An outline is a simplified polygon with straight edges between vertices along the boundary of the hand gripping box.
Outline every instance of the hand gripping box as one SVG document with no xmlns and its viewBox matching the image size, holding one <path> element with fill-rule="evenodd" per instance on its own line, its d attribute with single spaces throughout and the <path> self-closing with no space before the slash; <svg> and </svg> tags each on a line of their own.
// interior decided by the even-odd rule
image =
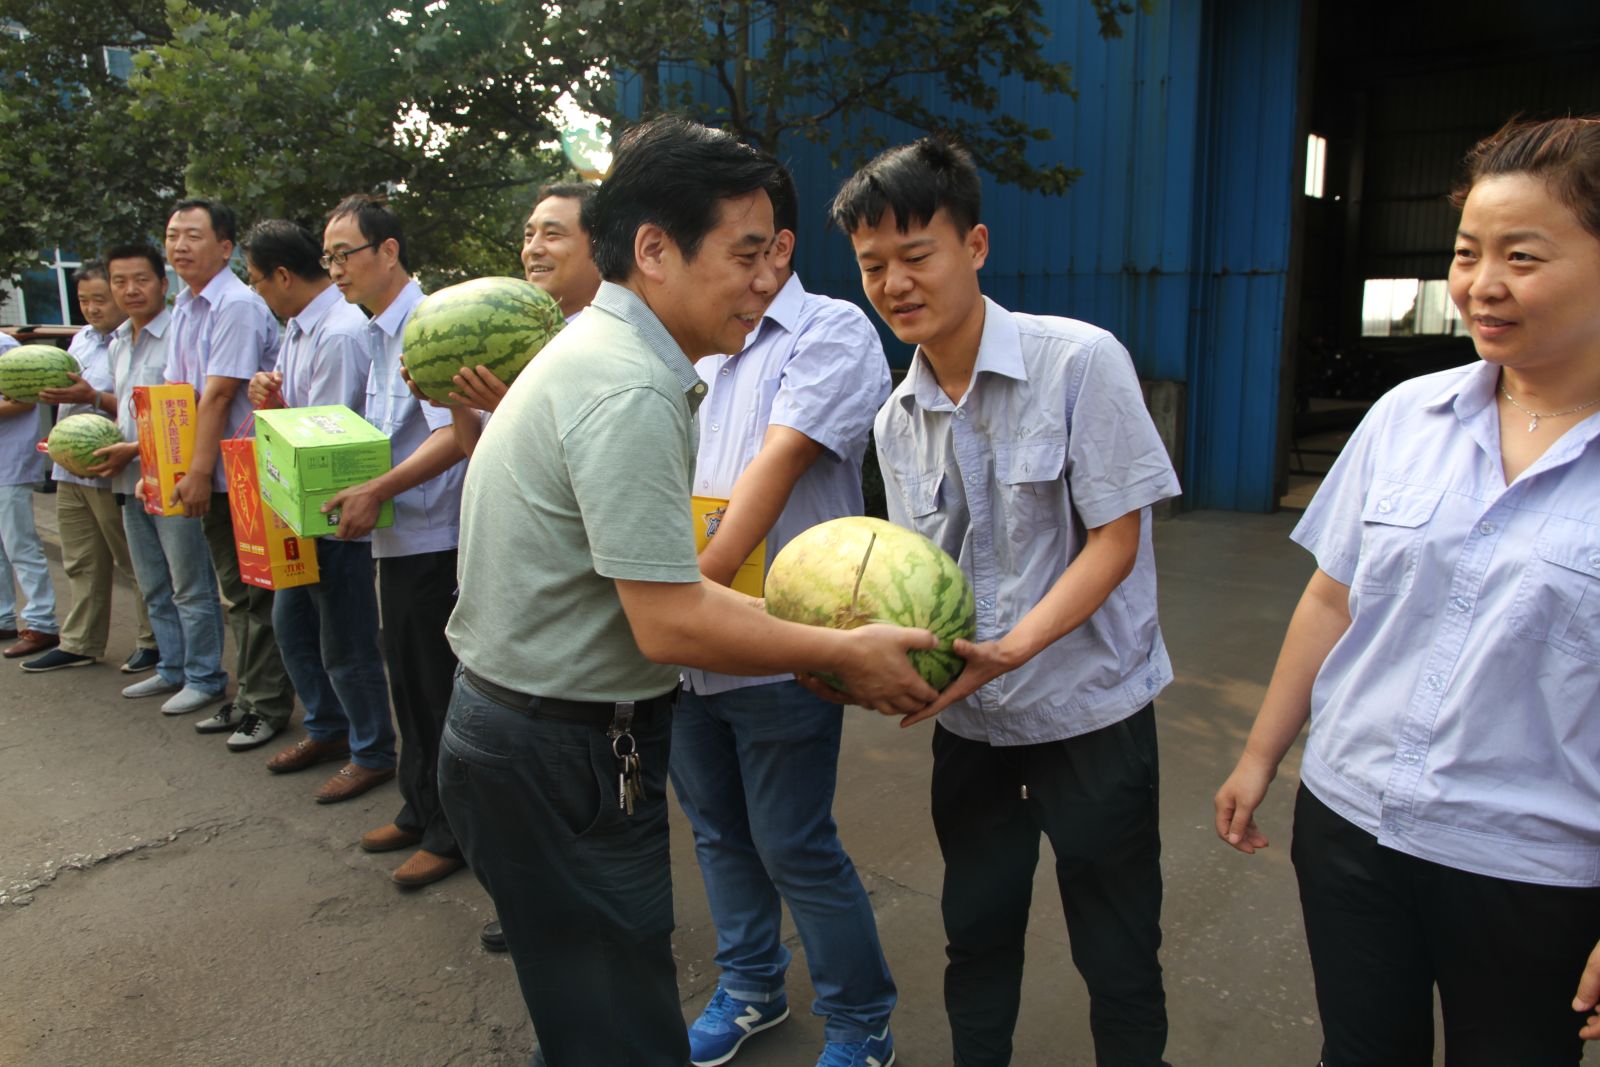
<svg viewBox="0 0 1600 1067">
<path fill-rule="evenodd" d="M 184 515 L 183 505 L 170 503 L 176 484 L 192 465 L 196 427 L 196 393 L 188 382 L 154 386 L 135 386 L 132 394 L 138 437 L 145 510 L 154 515 Z"/>
<path fill-rule="evenodd" d="M 340 520 L 337 510 L 323 515 L 321 507 L 342 490 L 368 481 L 392 468 L 389 438 L 345 405 L 329 406 L 260 410 L 256 412 L 256 456 L 263 500 L 298 534 L 309 538 L 333 534 Z M 384 501 L 376 525 L 384 528 L 393 525 L 393 501 Z"/>
</svg>

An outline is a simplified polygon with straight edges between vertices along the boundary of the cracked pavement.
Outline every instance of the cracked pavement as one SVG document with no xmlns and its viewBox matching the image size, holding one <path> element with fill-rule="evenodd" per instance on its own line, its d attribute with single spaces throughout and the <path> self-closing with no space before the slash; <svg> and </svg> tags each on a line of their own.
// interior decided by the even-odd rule
<svg viewBox="0 0 1600 1067">
<path fill-rule="evenodd" d="M 316 806 L 309 795 L 333 766 L 278 777 L 264 770 L 266 756 L 299 737 L 298 727 L 254 753 L 229 754 L 221 736 L 196 736 L 191 717 L 164 718 L 156 700 L 124 701 L 116 667 L 132 645 L 128 596 L 119 594 L 106 664 L 33 677 L 0 664 L 0 928 L 0 1065 L 7 1067 L 291 1067 L 393 1065 L 400 1067 L 522 1067 L 534 1043 L 508 958 L 481 951 L 476 936 L 493 907 L 468 873 L 415 892 L 400 892 L 386 877 L 405 854 L 366 855 L 355 844 L 361 833 L 391 819 L 400 801 L 392 784 L 342 805 Z M 1274 847 L 1251 860 L 1223 848 L 1212 833 L 1210 797 L 1239 752 L 1310 560 L 1285 540 L 1293 517 L 1196 514 L 1157 526 L 1163 620 L 1179 679 L 1157 703 L 1162 758 L 1167 982 L 1174 1067 L 1314 1064 L 1320 1039 L 1286 839 L 1296 766 L 1287 764 L 1261 815 Z M 950 1061 L 941 990 L 940 860 L 928 816 L 929 728 L 901 732 L 894 722 L 855 710 L 848 717 L 835 816 L 874 902 L 901 1001 L 893 1020 L 902 1067 L 941 1067 Z M 1092 1064 L 1084 989 L 1073 967 L 1046 847 L 1036 888 L 1015 1064 Z M 672 832 L 680 992 L 689 1019 L 715 989 L 714 938 L 686 824 L 675 810 Z M 740 1067 L 811 1067 L 823 1041 L 800 945 L 789 928 L 791 1021 L 745 1047 Z M 47 545 L 53 536 L 53 497 L 36 498 Z M 67 588 L 51 545 L 60 596 Z"/>
</svg>

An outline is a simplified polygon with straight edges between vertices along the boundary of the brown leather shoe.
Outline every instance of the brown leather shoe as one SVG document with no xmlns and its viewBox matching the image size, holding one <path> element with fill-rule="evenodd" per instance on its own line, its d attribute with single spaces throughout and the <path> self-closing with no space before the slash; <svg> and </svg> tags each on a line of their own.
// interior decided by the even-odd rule
<svg viewBox="0 0 1600 1067">
<path fill-rule="evenodd" d="M 393 872 L 392 879 L 402 887 L 412 888 L 424 886 L 440 880 L 463 868 L 464 862 L 461 858 L 441 856 L 428 851 L 419 849 Z"/>
<path fill-rule="evenodd" d="M 347 758 L 349 754 L 348 740 L 344 739 L 325 741 L 317 741 L 306 736 L 288 748 L 280 751 L 268 760 L 266 767 L 273 773 L 288 773 L 302 770 L 319 763 Z"/>
<path fill-rule="evenodd" d="M 0 653 L 6 658 L 18 658 L 31 655 L 56 647 L 59 643 L 59 634 L 46 633 L 24 628 L 16 636 L 20 639 Z"/>
<path fill-rule="evenodd" d="M 389 852 L 414 845 L 420 841 L 420 835 L 400 828 L 393 822 L 363 835 L 360 840 L 360 847 L 365 851 L 373 853 Z"/>
<path fill-rule="evenodd" d="M 354 798 L 395 777 L 395 769 L 369 769 L 349 761 L 314 793 L 315 801 L 320 804 L 335 803 Z"/>
</svg>

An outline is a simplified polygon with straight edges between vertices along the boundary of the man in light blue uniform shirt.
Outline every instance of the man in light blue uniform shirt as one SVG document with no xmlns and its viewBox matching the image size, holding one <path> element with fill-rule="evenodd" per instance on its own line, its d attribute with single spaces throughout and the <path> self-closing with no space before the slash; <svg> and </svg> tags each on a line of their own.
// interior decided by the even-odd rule
<svg viewBox="0 0 1600 1067">
<path fill-rule="evenodd" d="M 812 1011 L 827 1018 L 823 1064 L 852 1063 L 858 1047 L 885 1062 L 894 1047 L 887 1026 L 897 993 L 882 952 L 870 900 L 839 839 L 832 813 L 844 709 L 805 690 L 790 676 L 751 678 L 687 669 L 672 726 L 671 780 L 695 833 L 696 850 L 717 932 L 718 991 L 690 1029 L 691 1064 L 724 1063 L 749 1036 L 788 1018 L 784 979 L 791 956 L 781 936 L 782 903 L 787 903 L 803 944 L 816 998 Z M 864 512 L 860 469 L 874 414 L 890 390 L 889 372 L 878 335 L 864 313 L 851 303 L 807 292 L 791 268 L 798 207 L 792 178 L 782 170 L 771 193 L 777 234 L 772 254 L 779 288 L 743 351 L 701 360 L 695 369 L 710 388 L 698 411 L 699 441 L 693 493 L 729 503 L 699 561 L 706 577 L 725 585 L 764 538 L 762 573 L 791 537 L 820 522 Z"/>
<path fill-rule="evenodd" d="M 403 888 L 429 884 L 463 867 L 460 852 L 439 801 L 436 774 L 440 740 L 457 662 L 443 631 L 456 602 L 456 565 L 464 455 L 454 438 L 449 410 L 417 401 L 400 372 L 404 326 L 424 294 L 410 275 L 403 230 L 397 217 L 373 197 L 353 196 L 338 204 L 330 215 L 323 234 L 324 264 L 346 300 L 363 305 L 373 316 L 367 327 L 374 358 L 366 387 L 365 417 L 391 438 L 393 468 L 384 475 L 340 493 L 328 506 L 341 509 L 339 536 L 346 539 L 372 532 L 373 555 L 378 561 L 383 646 L 401 744 L 399 785 L 404 805 L 394 821 L 363 835 L 362 847 L 373 852 L 420 846 L 392 875 Z M 328 800 L 344 800 L 391 776 L 349 763 L 339 773 L 345 783 L 323 797 Z M 386 529 L 372 529 L 383 500 L 394 502 L 394 524 Z"/>
<path fill-rule="evenodd" d="M 166 381 L 193 384 L 197 398 L 194 456 L 190 469 L 177 483 L 173 493 L 189 517 L 200 517 L 237 649 L 238 690 L 234 700 L 197 726 L 203 732 L 223 732 L 253 714 L 277 731 L 286 727 L 292 715 L 295 695 L 279 654 L 272 626 L 272 591 L 242 582 L 224 471 L 219 461 L 221 441 L 238 433 L 252 414 L 245 386 L 255 373 L 271 368 L 278 335 L 278 324 L 261 298 L 242 282 L 229 266 L 237 232 L 233 210 L 216 201 L 187 200 L 177 203 L 166 227 L 166 255 L 186 288 L 175 300 Z M 174 698 L 165 711 L 194 710 L 223 697 L 221 692 Z"/>
<path fill-rule="evenodd" d="M 306 709 L 304 724 L 308 736 L 318 741 L 347 744 L 352 762 L 371 769 L 388 770 L 395 765 L 394 736 L 378 639 L 378 610 L 369 537 L 345 540 L 327 536 L 315 540 L 319 582 L 276 591 L 272 617 L 282 659 Z M 321 245 L 309 231 L 284 219 L 257 223 L 242 240 L 249 283 L 285 323 L 275 370 L 254 375 L 248 390 L 254 407 L 344 405 L 359 414 L 364 410 L 367 380 L 372 359 L 365 316 L 341 297 L 320 264 Z M 250 717 L 229 740 L 229 748 L 255 747 L 278 732 L 258 717 Z"/>
<path fill-rule="evenodd" d="M 115 245 L 105 256 L 114 301 L 129 316 L 112 334 L 108 353 L 117 405 L 117 422 L 125 443 L 101 450 L 105 462 L 98 470 L 112 478 L 112 490 L 126 497 L 122 518 L 132 561 L 156 638 L 160 657 L 155 675 L 124 688 L 124 697 L 136 698 L 188 691 L 201 694 L 221 693 L 229 680 L 221 665 L 224 626 L 216 579 L 200 520 L 182 515 L 151 516 L 133 495 L 140 480 L 137 432 L 132 396 L 134 387 L 164 384 L 172 315 L 166 308 L 167 282 L 162 254 L 145 244 Z"/>
<path fill-rule="evenodd" d="M 981 185 L 970 154 L 933 137 L 883 153 L 846 182 L 834 202 L 832 220 L 851 239 L 868 299 L 899 339 L 918 346 L 906 378 L 880 411 L 874 429 L 891 520 L 926 535 L 957 559 L 975 589 L 978 641 L 954 643 L 965 670 L 931 705 L 906 719 L 906 725 L 943 713 L 933 737 L 932 814 L 946 868 L 941 904 L 948 942 L 945 999 L 958 1066 L 997 1067 L 1010 1062 L 1022 978 L 1023 947 L 1041 833 L 1050 838 L 1075 962 L 1086 983 L 1097 1062 L 1133 1067 L 1160 1065 L 1167 1029 L 1159 955 L 1161 891 L 1153 698 L 1173 677 L 1157 619 L 1150 505 L 1180 492 L 1127 353 L 1110 333 L 1077 320 L 1012 313 L 982 296 L 978 275 L 988 253 L 988 231 L 979 220 Z"/>
<path fill-rule="evenodd" d="M 56 509 L 63 561 L 72 601 L 62 626 L 60 646 L 22 665 L 25 671 L 36 673 L 92 664 L 105 654 L 110 628 L 114 568 L 134 578 L 121 512 L 122 500 L 111 488 L 109 478 L 76 475 L 57 463 L 52 474 L 57 484 Z M 81 369 L 71 387 L 41 390 L 40 403 L 57 405 L 57 422 L 81 413 L 114 419 L 117 408 L 109 361 L 110 335 L 127 316 L 114 304 L 104 263 L 89 261 L 74 273 L 80 308 L 88 324 L 75 335 L 69 349 Z M 141 673 L 154 667 L 160 658 L 144 604 L 135 584 L 134 601 L 138 627 L 137 645 L 122 666 L 123 673 Z"/>
<path fill-rule="evenodd" d="M 0 640 L 16 641 L 3 651 L 6 658 L 16 658 L 51 649 L 59 642 L 53 585 L 33 517 L 33 488 L 43 478 L 45 462 L 35 448 L 41 436 L 37 405 L 0 397 Z M 8 335 L 0 334 L 0 352 L 18 344 Z M 16 591 L 20 585 L 25 603 L 19 614 Z"/>
</svg>

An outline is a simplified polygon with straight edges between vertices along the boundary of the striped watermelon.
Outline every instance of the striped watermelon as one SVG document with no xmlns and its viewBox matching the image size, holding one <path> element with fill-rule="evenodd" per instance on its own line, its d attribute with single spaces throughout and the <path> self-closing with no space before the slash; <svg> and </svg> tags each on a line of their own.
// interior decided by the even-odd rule
<svg viewBox="0 0 1600 1067">
<path fill-rule="evenodd" d="M 494 277 L 472 280 L 442 289 L 422 299 L 411 315 L 403 334 L 403 360 L 413 382 L 432 399 L 446 403 L 453 388 L 452 377 L 464 367 L 483 365 L 508 384 L 565 323 L 559 304 L 544 291 L 520 278 Z"/>
<path fill-rule="evenodd" d="M 89 469 L 103 461 L 93 453 L 98 449 L 123 442 L 122 436 L 113 420 L 96 414 L 86 412 L 69 416 L 56 424 L 47 438 L 47 449 L 52 459 L 69 472 L 80 477 L 91 477 Z"/>
<path fill-rule="evenodd" d="M 52 345 L 42 344 L 28 344 L 13 348 L 0 355 L 0 394 L 11 400 L 26 403 L 36 403 L 41 389 L 64 388 L 73 384 L 67 373 L 79 373 L 81 369 L 75 358 L 65 351 Z"/>
<path fill-rule="evenodd" d="M 939 649 L 908 652 L 917 673 L 939 690 L 958 677 L 965 662 L 950 650 L 954 638 L 973 639 L 976 629 L 974 594 L 957 561 L 924 536 L 874 517 L 843 517 L 814 526 L 787 543 L 774 560 L 766 578 L 765 603 L 768 613 L 794 622 L 848 629 L 876 621 L 929 629 L 942 641 Z"/>
</svg>

